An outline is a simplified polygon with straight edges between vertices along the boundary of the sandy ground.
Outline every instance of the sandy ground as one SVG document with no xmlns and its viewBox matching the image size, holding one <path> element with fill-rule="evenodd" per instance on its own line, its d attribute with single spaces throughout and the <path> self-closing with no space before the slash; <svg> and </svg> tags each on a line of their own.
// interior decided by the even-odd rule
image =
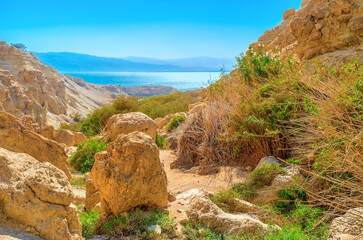
<svg viewBox="0 0 363 240">
<path fill-rule="evenodd" d="M 220 172 L 218 174 L 202 176 L 194 173 L 194 169 L 186 170 L 174 169 L 170 169 L 170 163 L 176 159 L 176 155 L 172 151 L 166 150 L 160 150 L 160 157 L 161 161 L 164 165 L 168 180 L 168 189 L 173 193 L 177 194 L 185 191 L 190 189 L 199 188 L 209 191 L 214 193 L 223 188 L 225 189 L 229 188 L 235 184 L 244 181 L 246 174 L 246 172 L 239 169 L 235 167 L 222 167 Z"/>
<path fill-rule="evenodd" d="M 236 167 L 222 167 L 218 174 L 202 176 L 194 173 L 195 169 L 186 170 L 176 169 L 170 169 L 170 163 L 176 159 L 176 155 L 172 151 L 166 150 L 160 150 L 160 157 L 161 161 L 164 165 L 168 180 L 168 190 L 177 195 L 188 190 L 200 188 L 210 192 L 215 193 L 222 189 L 227 189 L 231 187 L 235 184 L 244 181 L 247 175 L 246 172 Z M 175 221 L 177 225 L 177 232 L 182 235 L 183 227 L 180 222 L 187 222 L 187 216 L 185 212 L 188 206 L 176 196 L 178 198 L 174 201 L 170 202 L 167 209 L 170 215 Z"/>
</svg>

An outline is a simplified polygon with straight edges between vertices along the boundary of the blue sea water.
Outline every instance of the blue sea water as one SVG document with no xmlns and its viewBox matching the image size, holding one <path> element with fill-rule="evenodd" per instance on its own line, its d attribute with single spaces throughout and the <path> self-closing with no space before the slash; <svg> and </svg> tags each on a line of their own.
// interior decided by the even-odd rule
<svg viewBox="0 0 363 240">
<path fill-rule="evenodd" d="M 203 88 L 207 86 L 211 83 L 219 79 L 220 73 L 218 72 L 63 72 L 63 74 L 67 74 L 72 76 L 81 78 L 90 83 L 99 84 L 107 84 L 120 85 L 124 87 L 146 86 L 153 85 L 157 85 L 170 86 L 182 91 L 197 89 Z"/>
</svg>

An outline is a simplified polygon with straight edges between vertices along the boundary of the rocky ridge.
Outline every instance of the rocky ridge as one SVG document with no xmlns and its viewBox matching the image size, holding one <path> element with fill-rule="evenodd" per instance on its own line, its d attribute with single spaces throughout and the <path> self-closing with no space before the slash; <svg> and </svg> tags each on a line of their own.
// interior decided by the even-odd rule
<svg viewBox="0 0 363 240">
<path fill-rule="evenodd" d="M 71 120 L 71 114 L 80 114 L 84 116 L 89 113 L 92 109 L 98 108 L 112 100 L 112 96 L 116 94 L 144 95 L 155 94 L 168 94 L 175 89 L 168 87 L 156 86 L 132 88 L 129 89 L 116 86 L 98 85 L 84 82 L 82 79 L 60 74 L 54 68 L 42 64 L 34 54 L 22 51 L 0 40 L 0 111 L 5 111 L 10 113 L 17 117 L 25 115 L 32 115 L 42 128 L 47 125 L 58 127 L 62 122 Z"/>
<path fill-rule="evenodd" d="M 363 0 L 303 0 L 301 4 L 301 9 L 297 11 L 294 9 L 287 10 L 283 15 L 283 21 L 277 26 L 265 32 L 256 42 L 250 45 L 254 48 L 262 47 L 270 52 L 278 51 L 283 55 L 290 55 L 300 60 L 310 59 L 322 55 L 339 60 L 355 57 L 363 57 Z"/>
</svg>

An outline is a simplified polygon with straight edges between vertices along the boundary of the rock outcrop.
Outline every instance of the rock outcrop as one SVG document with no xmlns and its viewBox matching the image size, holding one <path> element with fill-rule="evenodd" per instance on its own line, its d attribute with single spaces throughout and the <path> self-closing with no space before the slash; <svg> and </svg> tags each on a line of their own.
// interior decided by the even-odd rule
<svg viewBox="0 0 363 240">
<path fill-rule="evenodd" d="M 363 57 L 363 2 L 360 0 L 302 0 L 301 9 L 295 12 L 295 9 L 288 9 L 283 15 L 283 22 L 276 27 L 267 31 L 259 38 L 257 42 L 250 45 L 254 48 L 261 46 L 267 50 L 272 52 L 276 50 L 283 55 L 290 55 L 300 60 L 309 59 L 324 54 L 328 56 L 343 58 L 348 57 Z M 327 54 L 338 51 L 338 54 Z"/>
<path fill-rule="evenodd" d="M 79 132 L 74 132 L 69 130 L 64 129 L 58 130 L 54 136 L 55 141 L 59 143 L 63 143 L 68 147 L 70 147 L 75 146 L 84 141 L 88 139 L 87 138 L 83 133 Z"/>
<path fill-rule="evenodd" d="M 346 214 L 340 217 L 333 219 L 332 223 L 330 227 L 330 231 L 329 235 L 328 240 L 344 240 L 363 239 L 363 209 L 362 207 L 360 208 L 356 208 L 348 210 Z"/>
<path fill-rule="evenodd" d="M 107 146 L 107 151 L 102 152 L 95 154 L 95 164 L 91 171 L 92 177 L 92 181 L 96 189 L 99 190 L 102 208 L 107 213 L 116 215 L 123 212 L 129 211 L 137 207 L 145 207 L 149 209 L 166 207 L 168 203 L 167 177 L 159 158 L 159 150 L 153 139 L 147 134 L 140 132 L 133 132 L 126 135 L 122 134 L 114 141 Z"/>
<path fill-rule="evenodd" d="M 154 141 L 156 138 L 156 122 L 146 115 L 140 112 L 130 112 L 132 113 L 119 114 L 112 116 L 108 121 L 105 127 L 100 135 L 103 141 L 108 142 L 113 141 L 121 134 L 127 134 L 135 131 L 147 133 L 145 134 L 149 135 Z"/>
<path fill-rule="evenodd" d="M 47 162 L 40 162 L 26 153 L 15 153 L 0 147 L 0 214 L 4 215 L 8 218 L 12 219 L 32 229 L 40 235 L 43 239 L 58 240 L 68 239 L 73 240 L 82 239 L 81 234 L 81 226 L 77 214 L 77 210 L 75 206 L 70 203 L 73 201 L 73 195 L 72 188 L 64 172 Z"/>
<path fill-rule="evenodd" d="M 256 217 L 253 217 L 247 214 L 234 214 L 226 213 L 217 206 L 208 198 L 208 194 L 204 191 L 197 189 L 192 189 L 179 195 L 178 195 L 176 201 L 183 202 L 183 206 L 184 205 L 188 206 L 186 213 L 188 219 L 193 223 L 202 223 L 217 231 L 221 232 L 225 232 L 230 235 L 243 236 L 247 233 L 252 234 L 258 234 L 265 233 L 273 229 L 266 224 L 261 221 Z M 248 203 L 248 207 L 245 209 L 251 209 L 251 206 L 258 207 Z"/>
<path fill-rule="evenodd" d="M 38 134 L 32 131 L 25 128 L 15 117 L 8 113 L 4 112 L 0 112 L 0 147 L 1 147 L 14 152 L 21 152 L 26 153 L 30 155 L 36 159 L 41 162 L 48 162 L 52 164 L 61 170 L 66 174 L 69 179 L 71 179 L 71 175 L 69 169 L 69 164 L 67 160 L 67 156 L 64 148 L 57 143 Z"/>
</svg>

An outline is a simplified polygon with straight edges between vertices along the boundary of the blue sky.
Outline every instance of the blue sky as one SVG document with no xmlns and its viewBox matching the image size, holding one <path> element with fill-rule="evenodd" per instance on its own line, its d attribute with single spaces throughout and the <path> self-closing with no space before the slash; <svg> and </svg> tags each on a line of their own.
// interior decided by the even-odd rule
<svg viewBox="0 0 363 240">
<path fill-rule="evenodd" d="M 46 52 L 70 52 L 85 53 L 98 56 L 117 57 L 136 56 L 162 58 L 180 58 L 198 56 L 223 57 L 232 58 L 242 52 L 264 32 L 280 23 L 284 10 L 295 7 L 299 8 L 301 0 L 282 0 L 278 1 L 264 0 L 255 1 L 243 0 L 207 0 L 159 1 L 147 0 L 105 0 L 101 1 L 89 0 L 0 0 L 0 40 L 4 40 L 10 43 L 20 42 L 25 44 L 31 51 Z"/>
</svg>

